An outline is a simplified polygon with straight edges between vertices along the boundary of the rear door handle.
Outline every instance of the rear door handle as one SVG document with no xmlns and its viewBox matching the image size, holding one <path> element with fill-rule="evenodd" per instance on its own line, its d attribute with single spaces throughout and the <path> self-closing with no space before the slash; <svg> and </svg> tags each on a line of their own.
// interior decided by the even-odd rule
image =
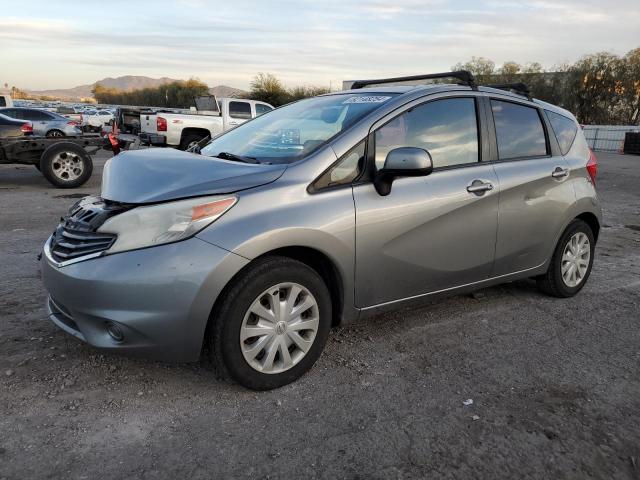
<svg viewBox="0 0 640 480">
<path fill-rule="evenodd" d="M 493 189 L 493 185 L 488 182 L 484 182 L 481 180 L 474 180 L 471 184 L 467 186 L 467 190 L 469 193 L 480 194 Z"/>
<path fill-rule="evenodd" d="M 569 169 L 567 168 L 556 167 L 554 171 L 552 173 L 552 177 L 557 178 L 562 178 L 568 176 L 569 172 Z"/>
</svg>

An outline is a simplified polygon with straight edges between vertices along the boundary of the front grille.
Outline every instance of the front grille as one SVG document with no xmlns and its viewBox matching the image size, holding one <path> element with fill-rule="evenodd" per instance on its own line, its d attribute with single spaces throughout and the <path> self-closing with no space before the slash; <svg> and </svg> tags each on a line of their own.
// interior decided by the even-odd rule
<svg viewBox="0 0 640 480">
<path fill-rule="evenodd" d="M 51 248 L 51 252 L 54 259 L 61 262 L 86 255 L 100 252 L 109 249 L 114 242 L 116 238 L 115 234 L 85 232 L 59 227 L 52 239 Z"/>
<path fill-rule="evenodd" d="M 126 206 L 106 201 L 97 197 L 86 197 L 71 207 L 67 216 L 62 218 L 51 239 L 50 249 L 52 257 L 58 262 L 62 262 L 108 250 L 113 244 L 117 238 L 116 234 L 97 232 L 98 228 L 109 218 L 126 210 Z"/>
</svg>

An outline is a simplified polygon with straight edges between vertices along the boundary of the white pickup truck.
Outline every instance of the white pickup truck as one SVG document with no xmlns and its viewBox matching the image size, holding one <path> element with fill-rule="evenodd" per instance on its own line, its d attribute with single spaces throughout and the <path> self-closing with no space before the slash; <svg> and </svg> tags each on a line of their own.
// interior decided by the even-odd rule
<svg viewBox="0 0 640 480">
<path fill-rule="evenodd" d="M 170 146 L 185 150 L 192 146 L 207 136 L 214 137 L 248 120 L 273 110 L 274 107 L 264 102 L 232 98 L 223 98 L 217 99 L 212 96 L 196 98 L 196 110 L 189 113 L 182 113 L 166 111 L 153 112 L 143 112 L 140 116 L 140 137 L 141 143 L 155 146 Z"/>
</svg>

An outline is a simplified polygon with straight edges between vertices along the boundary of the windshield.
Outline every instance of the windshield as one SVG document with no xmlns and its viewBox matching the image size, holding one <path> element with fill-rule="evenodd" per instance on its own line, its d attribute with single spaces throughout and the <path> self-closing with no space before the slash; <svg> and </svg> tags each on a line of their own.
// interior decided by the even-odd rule
<svg viewBox="0 0 640 480">
<path fill-rule="evenodd" d="M 391 99 L 395 94 L 372 95 L 371 93 L 358 93 L 321 96 L 300 101 L 269 112 L 214 139 L 200 151 L 202 155 L 217 156 L 222 153 L 254 159 L 261 163 L 290 163 L 300 159 L 314 151 L 324 143 Z"/>
</svg>

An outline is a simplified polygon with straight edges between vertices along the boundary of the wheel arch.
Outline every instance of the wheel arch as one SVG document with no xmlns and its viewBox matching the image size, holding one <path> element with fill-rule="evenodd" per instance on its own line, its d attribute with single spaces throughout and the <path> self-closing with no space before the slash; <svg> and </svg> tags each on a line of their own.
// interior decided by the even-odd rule
<svg viewBox="0 0 640 480">
<path fill-rule="evenodd" d="M 312 247 L 300 246 L 286 246 L 270 250 L 254 258 L 236 273 L 231 278 L 217 297 L 211 309 L 210 315 L 207 324 L 207 331 L 209 330 L 209 326 L 214 313 L 226 296 L 227 291 L 231 288 L 237 279 L 251 269 L 256 262 L 270 256 L 276 256 L 290 258 L 298 261 L 310 267 L 320 275 L 328 289 L 331 297 L 332 307 L 332 326 L 336 326 L 340 324 L 344 308 L 344 287 L 345 283 L 335 263 L 324 253 Z"/>
<path fill-rule="evenodd" d="M 600 224 L 599 220 L 597 216 L 591 212 L 585 212 L 576 216 L 574 219 L 579 219 L 583 221 L 588 224 L 592 231 L 594 236 L 595 241 L 597 242 L 599 234 L 600 228 Z"/>
<path fill-rule="evenodd" d="M 205 136 L 210 135 L 211 135 L 211 133 L 208 129 L 200 127 L 188 127 L 183 129 L 181 133 L 180 140 L 182 142 L 186 136 L 194 134 L 200 134 Z"/>
</svg>

